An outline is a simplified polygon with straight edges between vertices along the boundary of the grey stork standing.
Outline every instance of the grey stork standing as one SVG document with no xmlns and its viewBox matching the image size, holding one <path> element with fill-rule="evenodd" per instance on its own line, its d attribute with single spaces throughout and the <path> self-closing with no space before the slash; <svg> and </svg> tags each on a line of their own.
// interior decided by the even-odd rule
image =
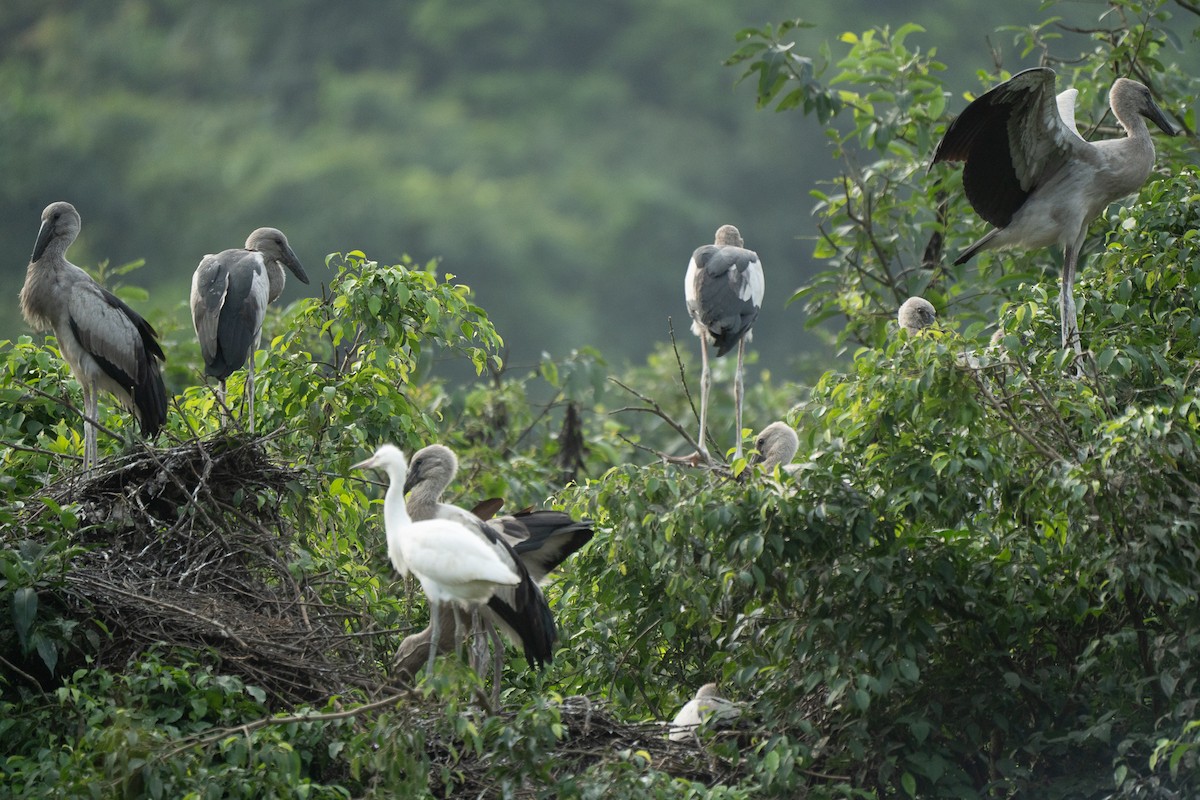
<svg viewBox="0 0 1200 800">
<path fill-rule="evenodd" d="M 1143 84 L 1121 77 L 1114 82 L 1109 93 L 1110 107 L 1127 136 L 1088 143 L 1075 127 L 1074 106 L 1077 90 L 1069 89 L 1055 97 L 1055 72 L 1047 67 L 1024 70 L 977 98 L 948 126 L 930 165 L 943 161 L 964 161 L 963 182 L 967 197 L 976 212 L 995 227 L 966 250 L 953 262 L 960 266 L 981 250 L 1015 247 L 1033 249 L 1057 245 L 1064 247 L 1060 297 L 1062 346 L 1082 352 L 1072 288 L 1088 226 L 1109 204 L 1138 190 L 1146 180 L 1156 159 L 1153 141 L 1143 116 L 1171 136 L 1176 132 Z"/>
<path fill-rule="evenodd" d="M 708 358 L 708 345 L 715 345 L 718 358 L 737 346 L 737 365 L 734 384 L 736 436 L 735 461 L 743 455 L 741 419 L 743 396 L 743 372 L 745 344 L 751 339 L 751 328 L 760 310 L 764 293 L 763 269 L 757 253 L 744 248 L 741 233 L 732 225 L 723 225 L 716 231 L 714 244 L 700 247 L 693 253 L 685 277 L 685 294 L 687 307 L 692 320 L 691 330 L 701 341 L 702 363 L 700 426 L 697 442 L 704 462 L 710 461 L 705 441 L 709 392 L 711 387 L 711 376 Z"/>
<path fill-rule="evenodd" d="M 66 252 L 81 230 L 81 216 L 69 202 L 55 202 L 46 207 L 41 216 L 41 225 L 19 299 L 23 317 L 36 330 L 53 329 L 61 353 L 82 387 L 84 403 L 84 470 L 89 472 L 97 460 L 96 422 L 98 409 L 97 391 L 102 389 L 111 393 L 138 419 L 143 436 L 155 437 L 166 420 L 167 400 L 159 362 L 166 361 L 153 328 L 146 320 L 66 258 Z"/>
<path fill-rule="evenodd" d="M 285 284 L 284 265 L 303 283 L 308 284 L 309 279 L 283 233 L 275 228 L 263 227 L 250 234 L 243 249 L 229 249 L 203 258 L 193 276 L 190 301 L 193 321 L 206 367 L 205 374 L 220 380 L 220 397 L 224 403 L 226 379 L 243 364 L 247 365 L 246 390 L 248 397 L 249 431 L 254 432 L 254 406 L 253 355 L 259 344 L 266 306 L 280 296 Z"/>
</svg>

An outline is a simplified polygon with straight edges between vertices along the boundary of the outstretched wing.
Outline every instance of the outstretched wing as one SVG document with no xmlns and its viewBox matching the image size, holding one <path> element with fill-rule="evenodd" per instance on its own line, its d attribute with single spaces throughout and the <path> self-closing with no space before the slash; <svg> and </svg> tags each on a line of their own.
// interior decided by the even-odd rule
<svg viewBox="0 0 1200 800">
<path fill-rule="evenodd" d="M 1075 149 L 1086 144 L 1075 130 L 1072 112 L 1070 125 L 1063 119 L 1055 93 L 1055 72 L 1047 68 L 1036 68 L 1023 71 L 978 97 L 949 125 L 935 153 L 932 163 L 944 161 L 965 161 L 963 180 L 965 192 L 972 206 L 981 217 L 996 227 L 1005 227 L 1035 188 L 1068 161 Z"/>
</svg>

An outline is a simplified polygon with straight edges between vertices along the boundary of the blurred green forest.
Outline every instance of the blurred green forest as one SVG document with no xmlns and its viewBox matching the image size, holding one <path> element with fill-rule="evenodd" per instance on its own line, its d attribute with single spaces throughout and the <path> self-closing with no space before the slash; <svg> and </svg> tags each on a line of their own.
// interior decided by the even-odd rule
<svg viewBox="0 0 1200 800">
<path fill-rule="evenodd" d="M 194 380 L 200 359 L 180 302 L 195 256 L 181 257 L 176 289 L 154 283 L 139 301 L 166 330 L 172 400 L 164 431 L 148 446 L 126 444 L 136 422 L 109 400 L 101 403 L 101 463 L 91 476 L 80 471 L 80 391 L 50 336 L 0 341 L 0 616 L 0 797 L 29 798 L 621 797 L 631 800 L 1191 800 L 1200 787 L 1200 189 L 1197 112 L 1200 5 L 1194 0 L 1110 0 L 1107 5 L 1004 6 L 1003 32 L 977 17 L 902 8 L 917 24 L 895 24 L 850 2 L 836 21 L 807 29 L 788 10 L 748 31 L 733 22 L 684 70 L 630 106 L 641 82 L 591 68 L 470 80 L 454 46 L 471 62 L 544 63 L 553 41 L 583 64 L 683 64 L 657 51 L 698 22 L 690 6 L 656 6 L 644 31 L 611 9 L 561 12 L 454 5 L 453 26 L 430 5 L 400 15 L 422 45 L 378 47 L 338 34 L 312 5 L 313 80 L 286 79 L 307 39 L 267 34 L 304 16 L 299 5 L 210 12 L 129 4 L 98 18 L 57 7 L 4 12 L 6 113 L 44 120 L 21 140 L 60 176 L 97 172 L 100 130 L 114 182 L 47 180 L 4 242 L 22 264 L 42 202 L 70 191 L 91 225 L 73 256 L 82 263 L 148 259 L 139 281 L 163 274 L 154 250 L 168 213 L 203 251 L 237 242 L 260 215 L 276 214 L 329 292 L 272 309 L 256 364 L 258 438 L 223 420 L 213 387 Z M 1055 252 L 990 253 L 964 266 L 950 258 L 981 232 L 955 167 L 928 168 L 928 154 L 965 98 L 1002 78 L 988 41 L 1007 70 L 1042 59 L 1079 90 L 1079 127 L 1094 139 L 1117 135 L 1104 101 L 1115 74 L 1141 77 L 1182 133 L 1155 136 L 1156 168 L 1141 189 L 1094 221 L 1076 287 L 1085 353 L 1061 349 Z M 438 440 L 460 455 L 453 502 L 503 496 L 507 509 L 549 506 L 592 521 L 595 534 L 546 588 L 561 639 L 547 671 L 525 669 L 513 651 L 493 708 L 483 680 L 450 656 L 411 687 L 395 667 L 395 654 L 428 620 L 423 591 L 394 574 L 379 519 L 383 488 L 350 466 L 387 440 L 409 451 Z M 720 215 L 749 216 L 750 191 L 676 205 L 754 162 L 829 172 L 829 179 L 761 191 L 763 252 L 774 291 L 754 345 L 766 366 L 816 319 L 843 353 L 814 381 L 750 380 L 744 418 L 751 431 L 781 417 L 800 437 L 793 463 L 768 471 L 739 460 L 709 471 L 677 463 L 694 420 L 695 345 L 689 339 L 682 370 L 663 335 L 665 316 L 681 316 L 680 263 Z M 517 229 L 531 251 L 573 255 L 553 264 L 589 276 L 654 265 L 664 297 L 624 281 L 499 272 L 472 244 L 511 243 Z M 478 236 L 431 235 L 460 204 L 453 186 L 473 199 L 479 186 L 563 205 L 494 235 L 481 214 L 455 218 Z M 671 741 L 662 726 L 699 686 L 712 681 L 744 712 L 732 729 L 703 726 L 691 741 Z M 169 86 L 173 137 L 159 138 L 154 90 L 70 88 L 68 58 L 126 71 L 121 85 Z M 623 184 L 642 185 L 641 202 L 680 213 L 656 221 L 664 256 L 613 256 L 644 222 Z M 910 337 L 892 320 L 897 298 L 915 290 L 936 305 L 939 325 Z M 515 348 L 596 346 L 488 377 L 502 353 L 497 328 Z M 520 127 L 502 99 L 531 84 L 562 101 L 569 114 L 520 108 L 545 125 Z M 210 57 L 198 31 L 226 31 L 230 67 L 207 88 L 182 88 Z M 576 184 L 540 191 L 529 175 L 566 175 L 555 155 L 604 149 L 618 156 L 607 170 L 580 156 Z M 606 134 L 576 111 L 609 108 L 641 121 L 634 138 Z M 620 326 L 567 328 L 568 301 L 585 296 L 589 315 L 620 307 Z M 712 412 L 714 451 L 731 451 L 730 392 L 718 392 Z M 1076 11 L 1105 30 L 1061 40 L 1051 15 Z M 753 118 L 792 129 L 816 156 L 750 132 Z M 597 15 L 621 33 L 592 48 L 547 32 L 598 29 Z M 4 149 L 6 190 L 38 171 L 20 150 Z M 400 83 L 418 115 L 382 114 L 380 97 Z M 572 286 L 560 303 L 514 294 L 556 280 Z M 545 128 L 579 135 L 550 141 L 545 159 L 520 153 Z M 346 187 L 306 226 L 295 204 Z M 154 154 L 182 151 L 198 153 L 194 166 L 152 169 Z M 438 360 L 482 375 L 472 386 L 427 371 Z M 221 88 L 253 75 L 266 109 Z M 207 196 L 204 213 L 182 214 L 166 197 Z M 593 93 L 553 92 L 561 71 Z M 393 196 L 411 173 L 432 188 Z M 330 258 L 323 251 L 357 246 L 383 251 Z M 653 344 L 653 352 L 633 365 L 614 362 Z M 661 162 L 641 168 L 630 141 Z M 226 240 L 206 243 L 222 214 Z M 113 42 L 139 42 L 137 60 Z"/>
<path fill-rule="evenodd" d="M 574 4 L 530 2 L 279 2 L 219 4 L 148 0 L 97 3 L 9 1 L 0 8 L 0 288 L 0 340 L 27 331 L 14 302 L 44 205 L 71 200 L 84 216 L 83 234 L 70 255 L 80 265 L 147 263 L 131 277 L 151 291 L 145 306 L 170 340 L 191 337 L 184 301 L 193 269 L 204 254 L 241 245 L 251 229 L 268 224 L 284 229 L 316 280 L 311 290 L 292 284 L 284 301 L 320 291 L 326 255 L 359 249 L 385 260 L 438 258 L 487 307 L 517 366 L 593 344 L 615 361 L 641 360 L 669 335 L 667 317 L 685 334 L 681 281 L 689 254 L 723 222 L 737 223 L 768 269 L 768 295 L 753 349 L 763 366 L 786 378 L 808 373 L 798 355 L 826 352 L 787 298 L 814 273 L 811 186 L 836 174 L 820 127 L 798 114 L 755 113 L 753 83 L 722 63 L 737 48 L 736 31 L 801 15 L 817 27 L 798 33 L 798 47 L 813 48 L 846 30 L 916 21 L 927 31 L 911 41 L 951 66 L 945 82 L 956 93 L 975 88 L 977 71 L 1032 63 L 1039 56 L 993 28 L 1017 15 L 1035 23 L 1051 15 L 1030 2 L 1020 15 L 998 4 L 920 2 L 803 4 L 775 1 Z M 1051 13 L 1079 13 L 1079 25 L 1094 25 L 1106 6 L 1082 2 Z"/>
</svg>

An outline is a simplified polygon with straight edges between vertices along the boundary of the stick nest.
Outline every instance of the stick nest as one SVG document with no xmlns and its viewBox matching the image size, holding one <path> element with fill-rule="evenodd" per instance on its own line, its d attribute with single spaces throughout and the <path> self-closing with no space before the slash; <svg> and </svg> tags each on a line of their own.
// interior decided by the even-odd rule
<svg viewBox="0 0 1200 800">
<path fill-rule="evenodd" d="M 279 511 L 285 489 L 300 473 L 270 461 L 262 439 L 238 440 L 220 435 L 163 450 L 144 450 L 102 463 L 91 475 L 55 486 L 50 495 L 57 503 L 79 502 L 79 525 L 74 541 L 83 548 L 64 577 L 66 607 L 83 620 L 103 623 L 93 663 L 120 671 L 136 654 L 151 647 L 181 648 L 214 654 L 221 670 L 260 687 L 281 704 L 312 702 L 357 686 L 379 685 L 380 677 L 360 646 L 347 642 L 346 631 L 362 627 L 347 620 L 358 613 L 328 606 L 304 577 L 288 569 L 296 554 L 296 532 Z"/>
</svg>

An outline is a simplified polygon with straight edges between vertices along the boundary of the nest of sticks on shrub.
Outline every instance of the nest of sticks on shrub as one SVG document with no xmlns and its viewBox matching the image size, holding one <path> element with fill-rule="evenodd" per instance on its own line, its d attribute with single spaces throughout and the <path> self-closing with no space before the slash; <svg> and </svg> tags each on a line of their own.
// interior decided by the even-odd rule
<svg viewBox="0 0 1200 800">
<path fill-rule="evenodd" d="M 348 640 L 347 631 L 363 628 L 357 611 L 329 606 L 299 572 L 288 569 L 296 554 L 296 532 L 279 510 L 288 483 L 299 478 L 298 472 L 272 462 L 261 438 L 234 438 L 222 434 L 165 449 L 142 449 L 100 463 L 90 474 L 51 487 L 51 497 L 60 504 L 79 503 L 79 523 L 72 542 L 82 547 L 63 579 L 67 614 L 101 625 L 85 638 L 96 645 L 92 664 L 120 671 L 136 654 L 152 648 L 190 650 L 219 670 L 262 688 L 277 705 L 313 702 L 355 687 L 378 687 L 382 679 L 368 643 Z"/>
</svg>

